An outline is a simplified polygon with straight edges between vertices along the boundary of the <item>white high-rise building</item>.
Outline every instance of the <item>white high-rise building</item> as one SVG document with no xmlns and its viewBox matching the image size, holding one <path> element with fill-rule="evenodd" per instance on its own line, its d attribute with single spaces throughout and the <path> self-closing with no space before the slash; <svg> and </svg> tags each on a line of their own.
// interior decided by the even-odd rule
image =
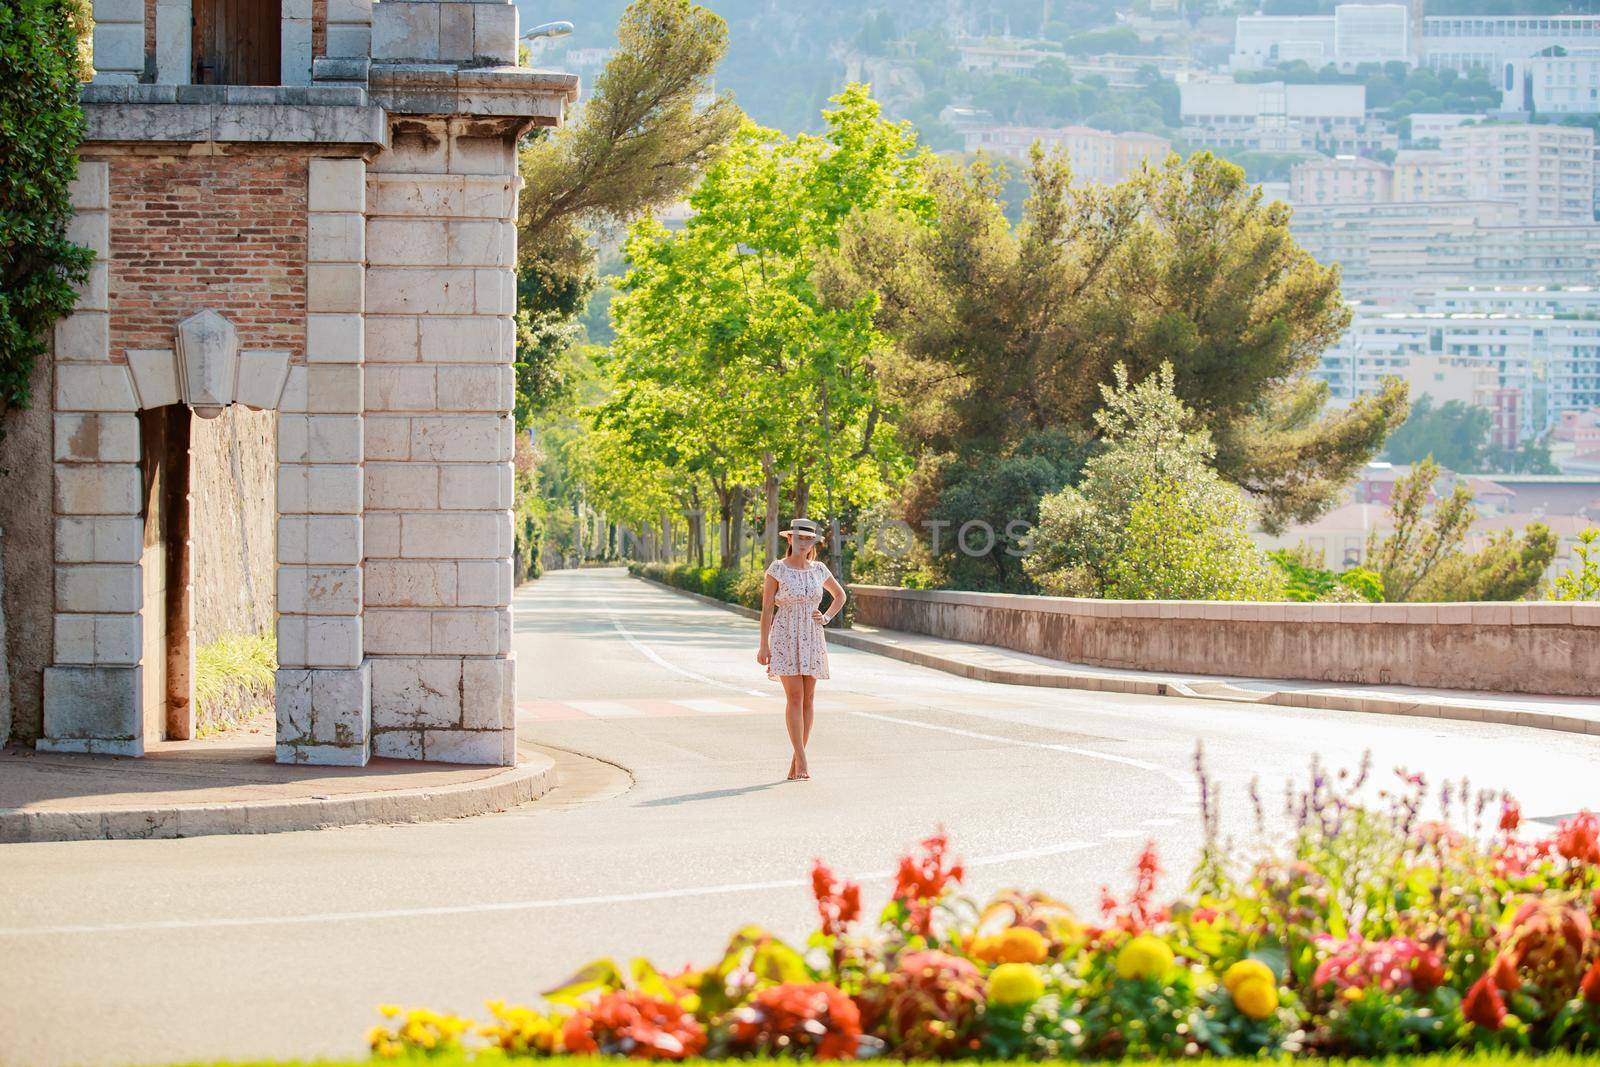
<svg viewBox="0 0 1600 1067">
<path fill-rule="evenodd" d="M 1335 62 L 1342 68 L 1353 67 L 1363 63 L 1410 62 L 1412 58 L 1410 43 L 1410 21 L 1408 8 L 1402 4 L 1340 4 L 1335 9 Z"/>
<path fill-rule="evenodd" d="M 1566 50 L 1554 47 L 1541 54 L 1523 59 L 1506 59 L 1502 75 L 1503 109 L 1512 112 L 1530 112 L 1540 114 L 1600 114 L 1600 45 L 1594 47 Z"/>
<path fill-rule="evenodd" d="M 1411 21 L 1407 5 L 1395 3 L 1355 3 L 1338 5 L 1331 16 L 1240 16 L 1236 22 L 1235 48 L 1230 62 L 1233 69 L 1258 69 L 1300 60 L 1317 69 L 1332 63 L 1343 69 L 1352 69 L 1361 63 L 1412 62 Z"/>
<path fill-rule="evenodd" d="M 1517 204 L 1523 222 L 1533 224 L 1568 222 L 1588 223 L 1594 220 L 1595 182 L 1594 133 L 1586 127 L 1539 124 L 1486 123 L 1445 130 L 1439 140 L 1444 163 L 1440 175 L 1441 191 L 1446 198 L 1501 201 Z"/>
<path fill-rule="evenodd" d="M 1554 46 L 1570 50 L 1600 46 L 1600 15 L 1512 16 L 1429 16 L 1424 18 L 1421 53 L 1424 64 L 1436 69 L 1450 68 L 1465 73 L 1477 67 L 1499 76 L 1507 60 L 1525 59 Z"/>
</svg>

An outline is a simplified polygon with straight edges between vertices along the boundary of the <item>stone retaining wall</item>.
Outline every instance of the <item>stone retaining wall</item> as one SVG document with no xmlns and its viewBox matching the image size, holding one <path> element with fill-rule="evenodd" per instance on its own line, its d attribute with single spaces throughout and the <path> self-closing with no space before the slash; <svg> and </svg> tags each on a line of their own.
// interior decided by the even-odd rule
<svg viewBox="0 0 1600 1067">
<path fill-rule="evenodd" d="M 1151 671 L 1578 696 L 1600 696 L 1600 604 L 1515 603 L 1366 605 L 1110 601 L 984 593 L 912 590 L 853 584 L 857 623 L 988 645 L 1082 664 Z"/>
</svg>

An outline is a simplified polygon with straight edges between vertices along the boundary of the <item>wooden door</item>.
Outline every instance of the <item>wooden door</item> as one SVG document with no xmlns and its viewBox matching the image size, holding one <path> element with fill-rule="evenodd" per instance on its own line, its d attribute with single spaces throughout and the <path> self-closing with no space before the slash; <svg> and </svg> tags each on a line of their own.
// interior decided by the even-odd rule
<svg viewBox="0 0 1600 1067">
<path fill-rule="evenodd" d="M 193 54 L 195 58 L 194 82 L 198 84 L 275 85 L 280 84 L 280 0 L 193 0 L 194 24 Z"/>
<path fill-rule="evenodd" d="M 140 412 L 143 489 L 142 615 L 143 733 L 147 743 L 191 738 L 193 730 L 189 588 L 189 517 L 190 411 L 181 404 Z"/>
</svg>

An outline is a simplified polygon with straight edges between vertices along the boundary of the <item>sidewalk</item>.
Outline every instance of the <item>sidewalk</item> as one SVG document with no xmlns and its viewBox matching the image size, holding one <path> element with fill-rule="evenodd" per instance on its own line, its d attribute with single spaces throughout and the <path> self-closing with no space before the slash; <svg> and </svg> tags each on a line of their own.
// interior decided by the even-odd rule
<svg viewBox="0 0 1600 1067">
<path fill-rule="evenodd" d="M 1485 722 L 1600 736 L 1600 699 L 1332 683 L 1309 680 L 1240 678 L 1224 676 L 1166 674 L 1086 665 L 1034 656 L 994 646 L 967 643 L 899 631 L 860 626 L 845 630 L 827 629 L 827 639 L 834 644 L 889 657 L 981 681 L 1008 684 L 1267 704 L 1310 709 L 1404 715 Z M 756 612 L 662 584 L 666 588 L 748 617 L 759 617 Z"/>
<path fill-rule="evenodd" d="M 0 747 L 0 843 L 100 839 L 140 839 L 301 830 L 364 823 L 415 822 L 471 815 L 508 808 L 537 798 L 555 785 L 554 760 L 529 746 L 520 749 L 517 767 L 427 764 L 404 760 L 372 759 L 365 769 L 276 764 L 271 731 L 251 734 L 243 732 L 201 741 L 158 743 L 142 758 L 41 753 L 19 746 Z"/>
</svg>

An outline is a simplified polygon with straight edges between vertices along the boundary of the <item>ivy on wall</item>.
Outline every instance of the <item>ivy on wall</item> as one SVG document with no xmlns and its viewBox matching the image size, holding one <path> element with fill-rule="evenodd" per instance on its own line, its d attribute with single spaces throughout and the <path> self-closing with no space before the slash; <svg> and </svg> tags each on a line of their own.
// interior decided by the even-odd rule
<svg viewBox="0 0 1600 1067">
<path fill-rule="evenodd" d="M 77 171 L 77 149 L 85 126 L 79 100 L 79 83 L 92 74 L 89 54 L 90 0 L 4 0 L 0 5 L 0 131 L 0 271 L 0 414 L 29 404 L 29 382 L 55 320 L 71 311 L 78 298 L 74 287 L 87 277 L 94 253 L 68 242 L 65 230 L 70 219 L 69 186 Z"/>
</svg>

